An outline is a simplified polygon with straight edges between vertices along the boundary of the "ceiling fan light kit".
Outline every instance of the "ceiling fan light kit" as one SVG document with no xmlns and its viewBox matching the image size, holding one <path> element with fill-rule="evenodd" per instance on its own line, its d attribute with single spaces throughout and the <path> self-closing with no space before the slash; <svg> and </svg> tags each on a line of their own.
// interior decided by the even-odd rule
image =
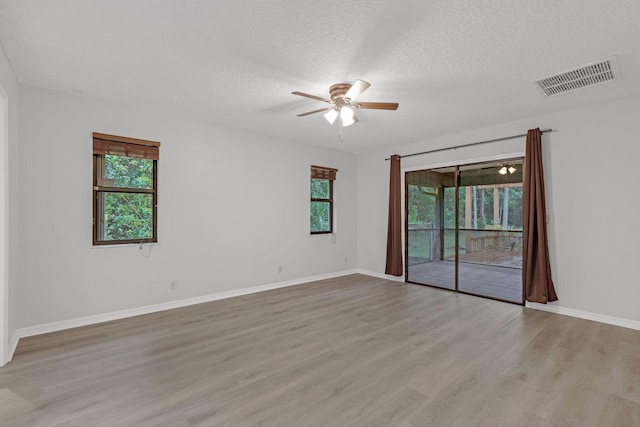
<svg viewBox="0 0 640 427">
<path fill-rule="evenodd" d="M 331 124 L 333 124 L 339 115 L 338 111 L 335 109 L 330 109 L 329 111 L 324 114 L 325 119 Z"/>
<path fill-rule="evenodd" d="M 351 108 L 345 106 L 341 108 L 340 113 L 340 118 L 344 127 L 349 126 L 355 123 L 355 114 Z"/>
<path fill-rule="evenodd" d="M 292 94 L 309 98 L 327 103 L 328 107 L 304 113 L 298 114 L 297 117 L 302 117 L 320 112 L 325 112 L 324 117 L 332 125 L 339 116 L 340 119 L 339 124 L 344 127 L 349 126 L 359 121 L 355 113 L 354 109 L 366 109 L 397 110 L 399 103 L 366 102 L 354 103 L 355 99 L 370 87 L 370 83 L 362 80 L 357 80 L 354 84 L 344 83 L 339 83 L 332 85 L 329 89 L 330 99 L 325 98 L 297 91 L 292 92 Z"/>
</svg>

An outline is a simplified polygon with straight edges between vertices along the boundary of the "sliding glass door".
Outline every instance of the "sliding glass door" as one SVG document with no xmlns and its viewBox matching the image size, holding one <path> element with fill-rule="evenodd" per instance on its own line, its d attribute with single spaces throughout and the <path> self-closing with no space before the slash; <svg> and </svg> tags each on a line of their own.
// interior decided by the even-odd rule
<svg viewBox="0 0 640 427">
<path fill-rule="evenodd" d="M 518 303 L 522 303 L 522 166 L 522 158 L 498 163 L 459 166 L 459 204 L 460 218 L 458 256 L 458 287 L 459 291 Z"/>
<path fill-rule="evenodd" d="M 522 286 L 521 275 L 522 251 L 522 158 L 504 161 L 409 172 L 405 173 L 406 195 L 406 280 L 413 283 L 424 284 L 476 295 L 522 304 Z"/>
<path fill-rule="evenodd" d="M 407 241 L 407 251 L 408 281 L 418 283 L 427 283 L 434 286 L 455 290 L 455 168 L 446 168 L 407 173 L 406 177 Z"/>
</svg>

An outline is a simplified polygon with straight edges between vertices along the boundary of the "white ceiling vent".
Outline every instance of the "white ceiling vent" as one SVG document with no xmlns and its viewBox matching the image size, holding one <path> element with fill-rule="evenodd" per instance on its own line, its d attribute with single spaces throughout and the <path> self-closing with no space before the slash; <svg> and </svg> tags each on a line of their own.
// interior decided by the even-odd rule
<svg viewBox="0 0 640 427">
<path fill-rule="evenodd" d="M 617 62 L 617 58 L 614 56 L 606 59 L 555 75 L 543 78 L 532 82 L 540 89 L 545 96 L 551 96 L 615 80 L 620 78 Z"/>
</svg>

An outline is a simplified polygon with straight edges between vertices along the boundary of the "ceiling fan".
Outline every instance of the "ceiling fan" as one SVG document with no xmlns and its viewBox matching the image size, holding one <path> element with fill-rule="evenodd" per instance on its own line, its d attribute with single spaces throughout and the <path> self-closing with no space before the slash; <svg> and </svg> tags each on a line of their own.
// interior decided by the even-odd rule
<svg viewBox="0 0 640 427">
<path fill-rule="evenodd" d="M 364 92 L 371 84 L 362 80 L 357 80 L 353 85 L 348 83 L 338 83 L 331 86 L 329 90 L 331 100 L 329 99 L 297 91 L 292 92 L 292 94 L 313 99 L 327 103 L 330 106 L 320 109 L 296 115 L 302 117 L 321 112 L 327 112 L 323 115 L 329 123 L 333 124 L 338 116 L 342 126 L 349 126 L 359 121 L 353 109 L 366 109 L 397 110 L 399 103 L 367 102 L 354 102 L 356 98 Z"/>
</svg>

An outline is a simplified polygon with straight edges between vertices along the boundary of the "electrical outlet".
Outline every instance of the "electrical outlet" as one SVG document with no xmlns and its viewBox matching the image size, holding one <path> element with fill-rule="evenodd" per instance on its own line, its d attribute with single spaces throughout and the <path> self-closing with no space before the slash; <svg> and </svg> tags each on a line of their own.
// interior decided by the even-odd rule
<svg viewBox="0 0 640 427">
<path fill-rule="evenodd" d="M 344 261 L 345 264 L 349 263 L 348 262 L 348 257 L 345 256 Z"/>
<path fill-rule="evenodd" d="M 279 264 L 277 272 L 280 273 L 284 272 L 283 271 L 283 268 L 281 264 L 280 266 Z"/>
<path fill-rule="evenodd" d="M 177 280 L 171 280 L 169 283 L 169 289 L 174 290 L 177 288 Z"/>
</svg>

